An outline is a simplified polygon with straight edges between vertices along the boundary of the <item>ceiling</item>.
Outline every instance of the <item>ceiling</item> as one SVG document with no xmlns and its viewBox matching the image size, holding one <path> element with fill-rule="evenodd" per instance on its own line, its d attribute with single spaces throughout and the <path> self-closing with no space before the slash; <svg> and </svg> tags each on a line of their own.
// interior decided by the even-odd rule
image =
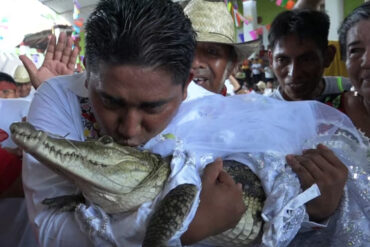
<svg viewBox="0 0 370 247">
<path fill-rule="evenodd" d="M 58 14 L 62 16 L 68 21 L 72 24 L 73 22 L 73 0 L 38 0 L 42 3 L 54 11 Z M 91 12 L 92 12 L 95 6 L 99 1 L 100 0 L 77 0 L 80 5 L 80 17 L 86 20 Z"/>
<path fill-rule="evenodd" d="M 54 11 L 58 14 L 62 16 L 68 21 L 72 24 L 73 22 L 73 0 L 38 0 L 42 3 Z M 99 1 L 100 0 L 77 0 L 80 5 L 80 17 L 86 20 L 91 12 L 92 12 L 95 6 Z M 180 2 L 185 0 L 172 0 L 175 2 Z"/>
</svg>

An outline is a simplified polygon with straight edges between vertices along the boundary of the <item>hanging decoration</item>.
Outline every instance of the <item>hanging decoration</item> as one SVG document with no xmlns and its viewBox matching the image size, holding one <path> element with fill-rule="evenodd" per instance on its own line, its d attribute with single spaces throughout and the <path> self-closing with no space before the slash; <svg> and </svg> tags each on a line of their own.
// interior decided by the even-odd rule
<svg viewBox="0 0 370 247">
<path fill-rule="evenodd" d="M 288 0 L 288 1 L 285 7 L 288 11 L 289 10 L 293 9 L 293 8 L 295 4 L 296 3 L 292 0 Z"/>
<path fill-rule="evenodd" d="M 279 6 L 283 7 L 289 10 L 293 9 L 294 5 L 295 5 L 295 1 L 293 0 L 276 0 L 276 5 Z"/>
<path fill-rule="evenodd" d="M 251 19 L 244 16 L 238 11 L 238 5 L 236 4 L 233 6 L 232 2 L 229 0 L 224 0 L 225 3 L 229 11 L 232 15 L 234 18 L 236 25 L 241 24 L 241 22 L 245 22 L 243 23 L 247 24 L 252 21 Z"/>
<path fill-rule="evenodd" d="M 80 40 L 81 42 L 80 35 L 81 29 L 83 26 L 83 22 L 84 22 L 83 18 L 80 18 L 80 9 L 81 7 L 78 1 L 79 0 L 73 0 L 74 9 L 73 10 L 73 30 L 72 37 L 74 41 L 74 45 L 80 50 L 80 53 L 78 57 L 76 62 L 77 66 L 77 71 L 79 71 L 79 72 L 83 70 L 83 56 L 81 53 Z"/>
<path fill-rule="evenodd" d="M 254 21 L 253 20 L 252 17 L 247 17 L 240 13 L 239 10 L 237 3 L 233 4 L 231 0 L 224 0 L 225 4 L 226 5 L 228 10 L 231 14 L 234 19 L 235 26 L 238 28 L 244 25 L 247 25 Z M 263 34 L 263 30 L 265 27 L 268 32 L 270 30 L 271 24 L 268 24 L 261 27 L 261 26 L 255 29 L 251 30 L 246 33 L 242 34 L 238 34 L 240 40 L 243 42 L 246 40 L 250 40 L 250 39 L 254 40 L 259 38 L 259 36 Z M 289 10 L 293 8 L 296 2 L 293 0 L 276 0 L 276 5 L 283 7 Z M 246 37 L 246 35 L 248 36 L 250 37 Z M 245 0 L 243 0 L 244 3 Z"/>
<path fill-rule="evenodd" d="M 81 27 L 83 26 L 83 20 L 84 19 L 80 18 L 80 9 L 81 7 L 78 1 L 79 0 L 73 0 L 74 9 L 73 10 L 73 30 L 74 30 L 72 34 L 73 39 L 76 40 L 79 36 Z"/>
</svg>

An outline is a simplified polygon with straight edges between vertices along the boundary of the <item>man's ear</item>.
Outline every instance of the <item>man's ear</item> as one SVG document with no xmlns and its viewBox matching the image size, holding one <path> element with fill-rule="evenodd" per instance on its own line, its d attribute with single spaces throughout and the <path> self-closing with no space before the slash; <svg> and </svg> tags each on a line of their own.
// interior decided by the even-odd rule
<svg viewBox="0 0 370 247">
<path fill-rule="evenodd" d="M 183 99 L 184 101 L 187 97 L 187 95 L 188 87 L 192 80 L 193 80 L 194 74 L 190 72 L 189 75 L 189 76 L 183 87 Z"/>
<path fill-rule="evenodd" d="M 333 45 L 329 45 L 326 50 L 325 54 L 324 55 L 324 67 L 327 68 L 330 66 L 334 59 L 336 52 L 336 47 Z"/>
</svg>

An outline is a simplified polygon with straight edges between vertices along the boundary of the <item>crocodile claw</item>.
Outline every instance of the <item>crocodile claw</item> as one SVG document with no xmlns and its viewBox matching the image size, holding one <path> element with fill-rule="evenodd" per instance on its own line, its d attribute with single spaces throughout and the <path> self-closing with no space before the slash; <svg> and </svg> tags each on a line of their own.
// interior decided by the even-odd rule
<svg viewBox="0 0 370 247">
<path fill-rule="evenodd" d="M 47 205 L 50 209 L 53 208 L 58 210 L 62 212 L 70 211 L 74 211 L 78 204 L 83 203 L 85 203 L 85 200 L 81 193 L 77 195 L 68 195 L 51 198 L 47 198 L 42 201 L 42 204 Z"/>
</svg>

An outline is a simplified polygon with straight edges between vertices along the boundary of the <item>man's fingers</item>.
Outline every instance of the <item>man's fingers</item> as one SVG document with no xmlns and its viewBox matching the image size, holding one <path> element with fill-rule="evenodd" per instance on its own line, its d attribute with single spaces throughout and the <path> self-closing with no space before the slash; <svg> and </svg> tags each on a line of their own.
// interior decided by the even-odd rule
<svg viewBox="0 0 370 247">
<path fill-rule="evenodd" d="M 72 53 L 73 40 L 72 37 L 68 37 L 67 40 L 66 45 L 63 50 L 63 54 L 61 60 L 61 62 L 67 65 L 68 61 L 69 63 L 70 57 Z"/>
<path fill-rule="evenodd" d="M 25 55 L 20 55 L 19 58 L 25 67 L 31 79 L 35 76 L 37 72 L 37 68 L 31 59 L 29 58 Z M 31 81 L 33 81 L 32 79 Z"/>
<path fill-rule="evenodd" d="M 286 158 L 286 160 L 288 164 L 297 175 L 301 183 L 301 186 L 305 189 L 311 186 L 315 181 L 311 174 L 306 169 L 296 158 L 294 155 L 287 155 Z"/>
<path fill-rule="evenodd" d="M 306 171 L 310 173 L 310 174 L 315 180 L 316 181 L 320 180 L 324 175 L 325 170 L 321 169 L 321 167 L 317 164 L 327 163 L 327 162 L 324 158 L 319 155 L 314 155 L 306 157 L 305 155 L 299 155 L 295 156 L 295 158 L 306 170 Z M 326 165 L 322 165 L 320 166 L 324 166 Z"/>
<path fill-rule="evenodd" d="M 341 161 L 335 154 L 334 152 L 324 145 L 323 144 L 319 144 L 317 147 L 317 148 L 323 156 L 332 166 L 337 168 L 340 169 L 347 169 L 346 167 Z"/>
<path fill-rule="evenodd" d="M 66 45 L 66 34 L 67 33 L 61 32 L 59 36 L 58 40 L 54 54 L 53 60 L 60 61 L 61 61 L 62 56 L 64 49 Z"/>
<path fill-rule="evenodd" d="M 79 50 L 76 45 L 73 50 L 72 55 L 70 57 L 67 65 L 68 69 L 74 71 L 76 63 L 77 58 L 79 53 Z"/>
<path fill-rule="evenodd" d="M 223 170 L 219 172 L 218 181 L 229 186 L 232 186 L 236 184 L 234 180 L 226 171 Z"/>
<path fill-rule="evenodd" d="M 202 178 L 203 182 L 207 182 L 212 183 L 217 179 L 220 173 L 223 169 L 223 162 L 221 158 L 217 158 L 215 161 L 209 164 L 205 167 L 204 172 Z"/>
<path fill-rule="evenodd" d="M 56 47 L 56 39 L 55 35 L 52 35 L 48 43 L 47 50 L 46 52 L 44 61 L 48 61 L 53 59 L 54 55 L 54 51 Z"/>
</svg>

